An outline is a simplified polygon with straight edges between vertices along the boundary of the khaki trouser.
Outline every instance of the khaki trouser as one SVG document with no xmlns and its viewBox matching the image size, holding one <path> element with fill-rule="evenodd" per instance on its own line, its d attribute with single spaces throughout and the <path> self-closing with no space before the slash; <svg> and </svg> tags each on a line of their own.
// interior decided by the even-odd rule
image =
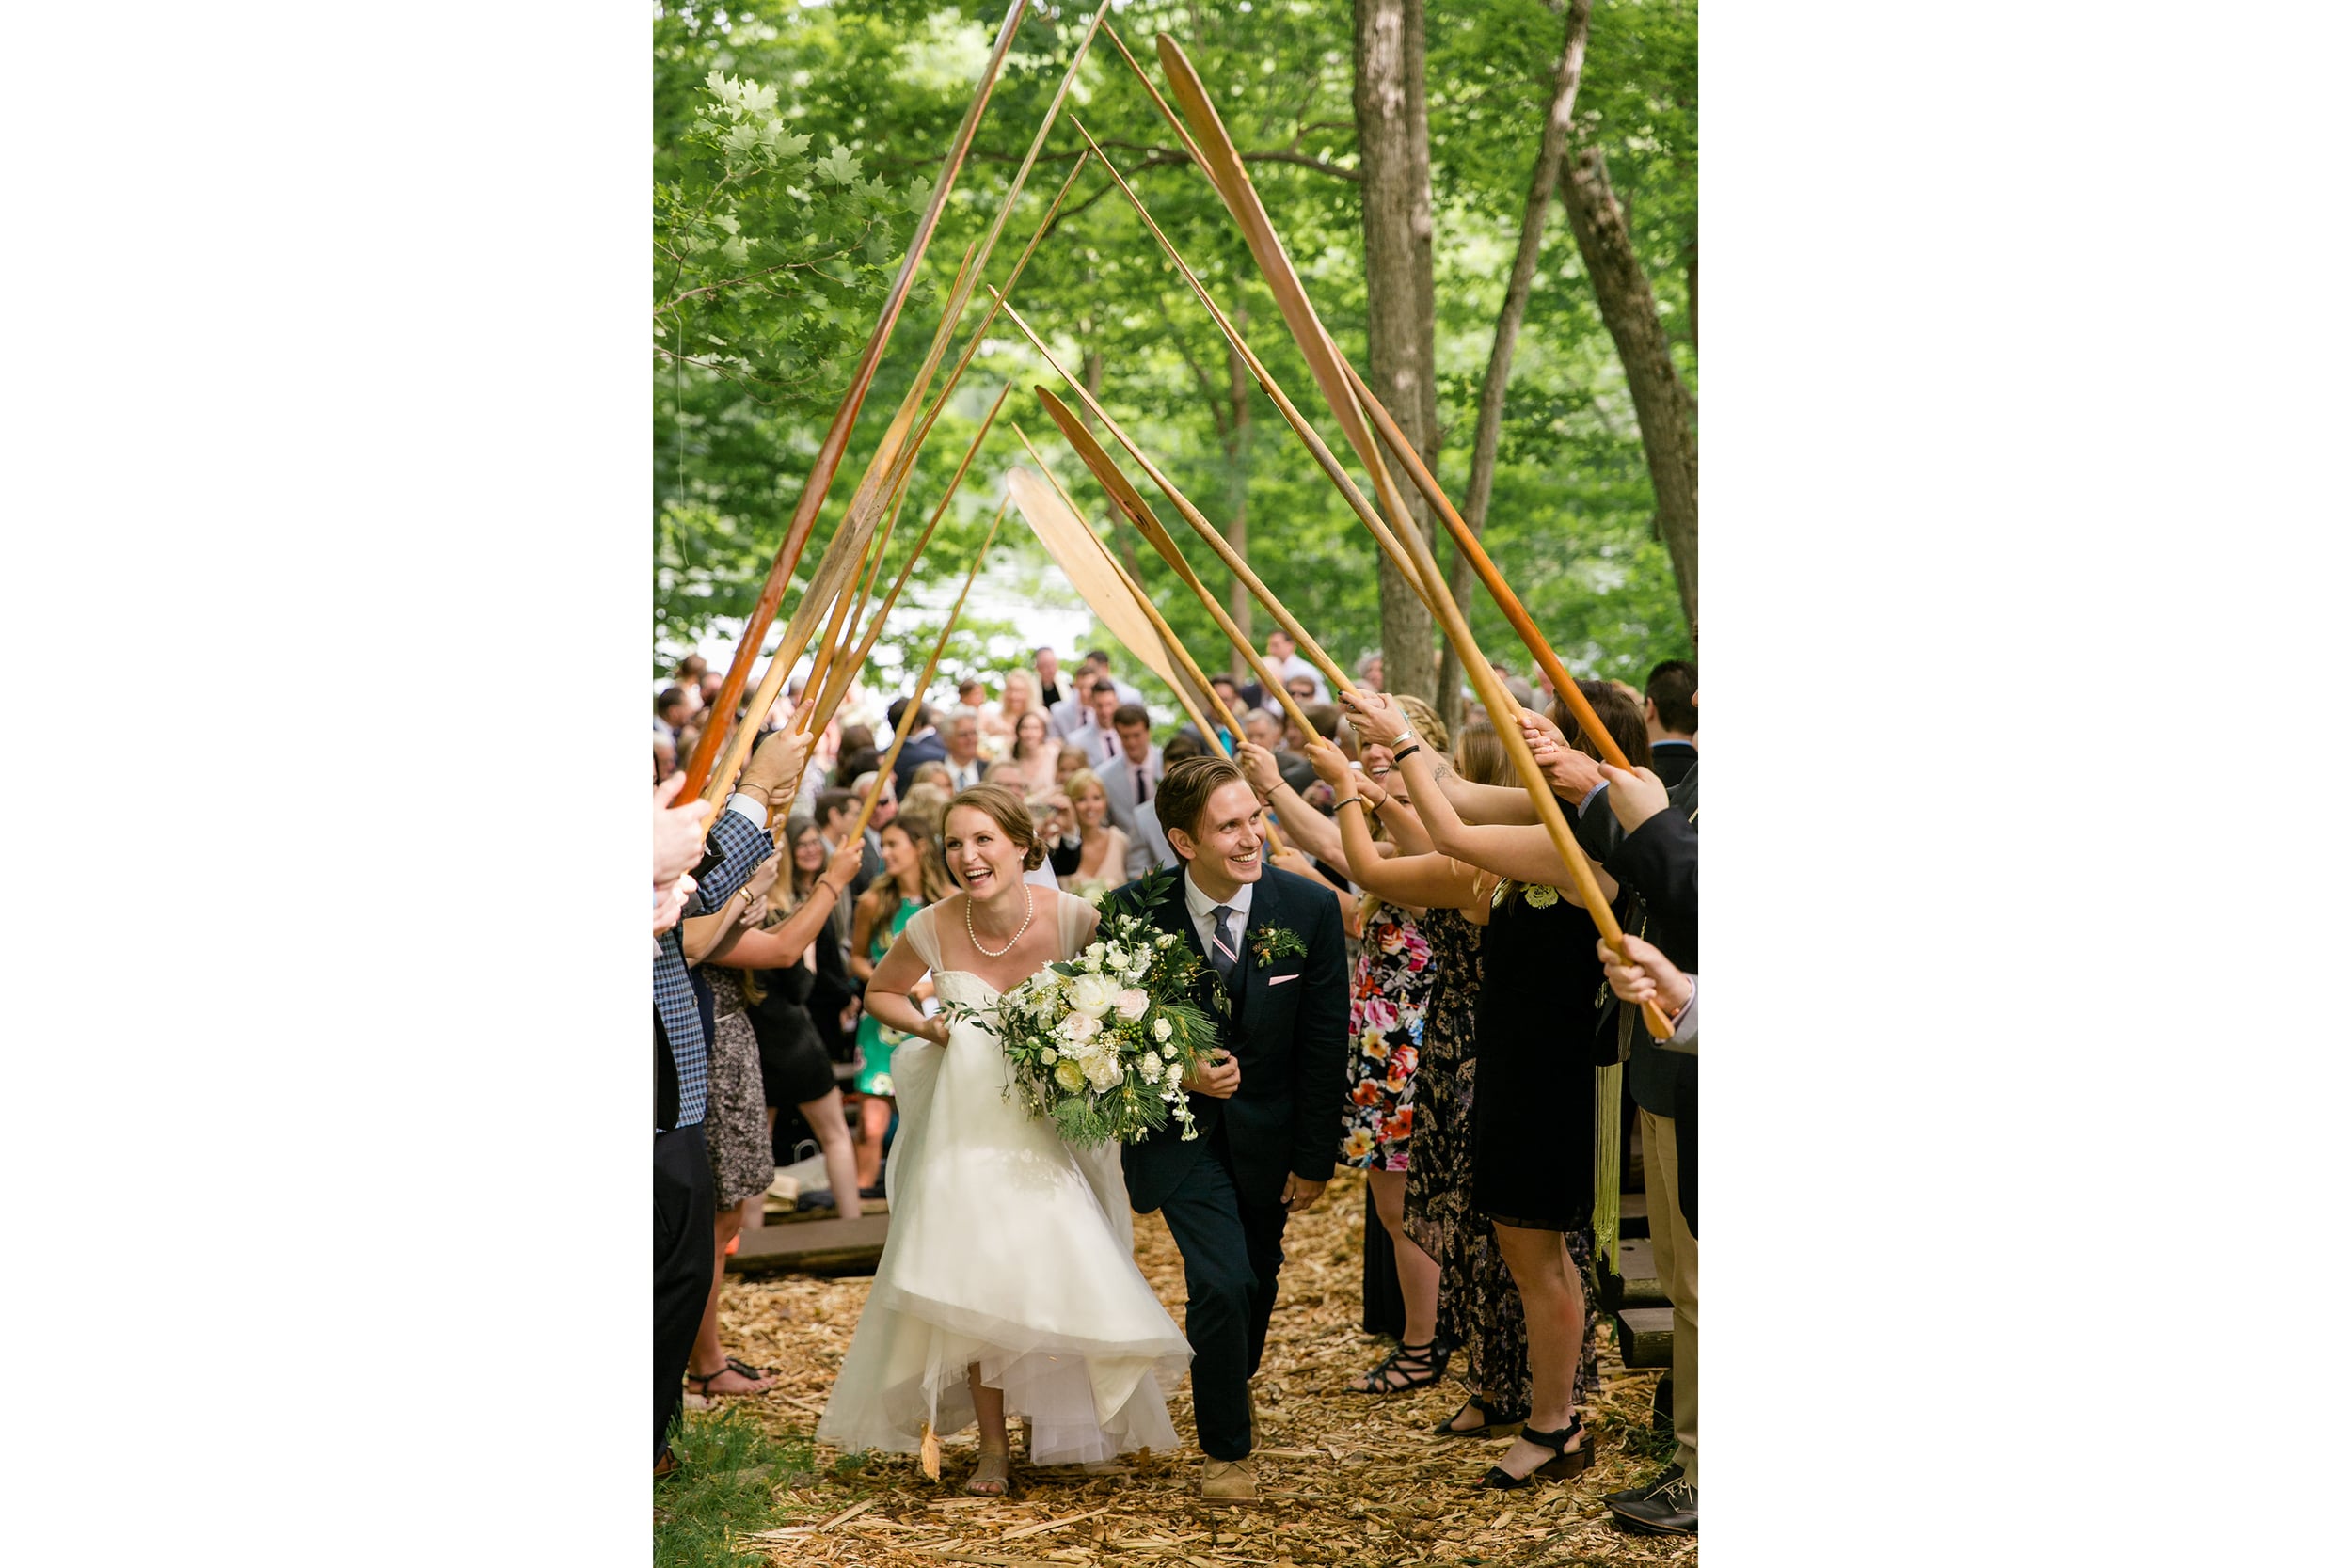
<svg viewBox="0 0 2352 1568">
<path fill-rule="evenodd" d="M 1682 1465 L 1685 1481 L 1697 1485 L 1698 1407 L 1698 1338 L 1697 1317 L 1698 1264 L 1695 1239 L 1685 1222 L 1678 1201 L 1678 1176 L 1676 1122 L 1644 1110 L 1639 1120 L 1652 1254 L 1659 1280 L 1673 1307 L 1672 1373 L 1674 1427 L 1678 1445 L 1674 1462 Z"/>
</svg>

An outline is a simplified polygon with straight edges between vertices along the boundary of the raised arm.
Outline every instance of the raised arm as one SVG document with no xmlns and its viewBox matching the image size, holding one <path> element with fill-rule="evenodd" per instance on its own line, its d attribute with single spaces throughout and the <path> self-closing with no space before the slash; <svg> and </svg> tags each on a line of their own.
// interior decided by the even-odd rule
<svg viewBox="0 0 2352 1568">
<path fill-rule="evenodd" d="M 1434 767 L 1429 774 L 1431 793 L 1442 793 L 1459 819 L 1471 823 L 1536 824 L 1534 807 L 1523 790 L 1475 784 L 1458 777 L 1450 767 Z M 1361 739 L 1387 747 L 1392 752 L 1419 747 L 1419 756 L 1432 756 L 1426 744 L 1412 735 L 1401 707 L 1376 693 L 1343 692 L 1339 701 Z M 1424 785 L 1416 778 L 1411 786 L 1418 802 Z"/>
<path fill-rule="evenodd" d="M 844 894 L 860 868 L 863 846 L 854 844 L 835 852 L 807 897 L 778 927 L 763 929 L 739 929 L 714 950 L 707 961 L 742 969 L 785 969 L 800 961 L 809 945 L 829 924 L 836 900 Z"/>
<path fill-rule="evenodd" d="M 1476 905 L 1480 877 L 1477 869 L 1440 854 L 1403 854 L 1388 857 L 1378 855 L 1360 804 L 1368 796 L 1349 785 L 1336 785 L 1340 798 L 1335 816 L 1352 866 L 1361 867 L 1355 879 L 1365 890 L 1390 902 L 1412 908 L 1445 907 L 1467 909 Z"/>
<path fill-rule="evenodd" d="M 878 907 L 873 889 L 860 895 L 853 906 L 851 940 L 848 956 L 848 966 L 852 976 L 862 982 L 870 982 L 876 972 L 876 961 L 868 956 Z"/>
<path fill-rule="evenodd" d="M 1270 752 L 1247 741 L 1236 748 L 1235 758 L 1261 801 L 1275 811 L 1285 837 L 1307 856 L 1353 873 L 1342 854 L 1339 834 L 1332 822 L 1306 802 L 1280 778 L 1279 767 Z"/>
<path fill-rule="evenodd" d="M 1428 751 L 1411 750 L 1399 763 L 1414 799 L 1422 803 L 1422 816 L 1438 850 L 1502 877 L 1556 887 L 1571 903 L 1583 904 L 1573 879 L 1542 826 L 1466 823 L 1456 815 L 1448 797 L 1437 785 Z M 1613 899 L 1616 891 L 1614 881 L 1594 867 L 1604 895 Z"/>
</svg>

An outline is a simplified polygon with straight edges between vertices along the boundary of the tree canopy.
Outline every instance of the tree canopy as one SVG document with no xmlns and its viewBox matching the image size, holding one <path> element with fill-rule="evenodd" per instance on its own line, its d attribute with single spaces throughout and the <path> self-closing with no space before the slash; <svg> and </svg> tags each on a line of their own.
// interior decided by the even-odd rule
<svg viewBox="0 0 2352 1568">
<path fill-rule="evenodd" d="M 655 24 L 656 640 L 673 647 L 749 609 L 1002 19 L 1002 6 L 882 0 L 819 8 L 763 0 L 724 9 L 662 6 Z M 1257 388 L 1234 374 L 1216 329 L 1099 167 L 1087 170 L 1011 299 L 1211 520 L 1245 519 L 1248 560 L 1269 586 L 1343 662 L 1378 648 L 1376 547 Z M 1653 661 L 1691 651 L 1623 374 L 1555 201 L 1513 371 L 1486 545 L 1562 656 L 1578 673 L 1639 679 Z M 1202 73 L 1321 314 L 1345 355 L 1365 363 L 1361 225 L 1351 94 L 1350 8 L 1339 0 L 1277 0 L 1213 6 L 1135 0 L 1109 18 L 1156 80 L 1152 35 L 1171 32 Z M 1561 46 L 1561 15 L 1542 0 L 1451 0 L 1427 11 L 1427 89 L 1433 178 L 1442 480 L 1458 499 L 1470 459 L 1470 434 Z M 1685 382 L 1696 390 L 1696 8 L 1692 0 L 1603 0 L 1595 7 L 1574 137 L 1604 151 Z M 1277 378 L 1338 451 L 1345 451 L 1231 218 L 1104 36 L 1099 38 L 986 275 L 1000 282 L 1083 146 L 1072 116 L 1094 135 Z M 1120 521 L 1027 391 L 1056 376 L 1001 321 L 918 460 L 907 517 L 930 511 L 1000 384 L 1017 388 L 916 576 L 930 581 L 967 566 L 1025 430 L 1105 538 L 1126 557 L 1203 665 L 1227 662 L 1212 620 Z M 959 257 L 996 213 L 1092 7 L 1032 5 L 818 526 L 821 544 L 919 359 Z M 1526 671 L 1518 639 L 1481 591 L 1467 607 L 1486 651 Z M 1043 557 L 1012 516 L 994 550 Z M 1225 575 L 1194 540 L 1194 566 L 1213 584 Z M 958 347 L 987 308 L 983 292 L 966 310 Z"/>
</svg>

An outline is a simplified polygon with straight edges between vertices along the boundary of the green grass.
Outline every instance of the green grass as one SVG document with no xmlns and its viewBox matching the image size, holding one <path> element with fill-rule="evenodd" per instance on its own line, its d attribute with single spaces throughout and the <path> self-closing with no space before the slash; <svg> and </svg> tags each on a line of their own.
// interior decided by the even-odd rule
<svg viewBox="0 0 2352 1568">
<path fill-rule="evenodd" d="M 755 1550 L 729 1544 L 729 1538 L 794 1522 L 811 1513 L 808 1505 L 794 1505 L 784 1491 L 798 1472 L 815 1472 L 818 1464 L 805 1437 L 774 1438 L 740 1410 L 729 1409 L 715 1414 L 686 1414 L 672 1445 L 685 1468 L 655 1485 L 655 1568 L 763 1568 L 769 1559 Z"/>
</svg>

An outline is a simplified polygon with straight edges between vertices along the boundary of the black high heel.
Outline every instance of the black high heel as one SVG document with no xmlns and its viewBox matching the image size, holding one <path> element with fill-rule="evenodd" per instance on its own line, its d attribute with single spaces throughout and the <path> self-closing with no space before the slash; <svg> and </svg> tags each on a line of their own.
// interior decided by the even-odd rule
<svg viewBox="0 0 2352 1568">
<path fill-rule="evenodd" d="M 1515 1477 L 1499 1465 L 1490 1467 L 1482 1483 L 1487 1488 L 1504 1490 L 1522 1488 L 1538 1480 L 1571 1480 L 1591 1466 L 1593 1456 L 1590 1444 L 1581 1444 L 1575 1450 L 1567 1450 L 1567 1443 L 1585 1434 L 1580 1416 L 1572 1416 L 1569 1426 L 1550 1433 L 1524 1426 L 1518 1435 L 1537 1447 L 1550 1449 L 1555 1456 L 1540 1465 L 1525 1477 Z"/>
<path fill-rule="evenodd" d="M 1361 1388 L 1349 1387 L 1352 1393 L 1378 1396 L 1414 1391 L 1440 1382 L 1450 1358 L 1450 1349 L 1440 1351 L 1434 1340 L 1416 1346 L 1403 1345 L 1364 1376 L 1372 1386 Z M 1405 1379 L 1401 1383 L 1392 1381 L 1392 1376 Z"/>
<path fill-rule="evenodd" d="M 1470 1438 L 1509 1435 L 1518 1433 L 1523 1426 L 1528 1415 L 1526 1410 L 1506 1410 L 1493 1404 L 1482 1395 L 1471 1394 L 1455 1413 L 1431 1430 L 1436 1436 L 1451 1438 Z M 1485 1418 L 1481 1425 L 1464 1430 L 1454 1425 L 1462 1411 L 1475 1408 Z"/>
</svg>

